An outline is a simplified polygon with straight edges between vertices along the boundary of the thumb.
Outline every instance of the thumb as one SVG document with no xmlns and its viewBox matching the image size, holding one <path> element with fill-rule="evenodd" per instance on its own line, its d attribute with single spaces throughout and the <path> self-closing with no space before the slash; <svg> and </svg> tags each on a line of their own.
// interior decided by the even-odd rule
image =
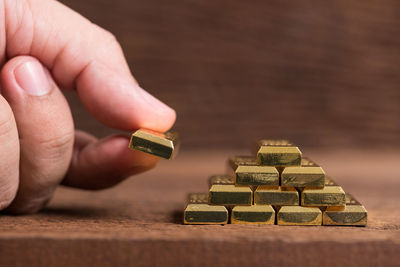
<svg viewBox="0 0 400 267">
<path fill-rule="evenodd" d="M 40 60 L 51 72 L 55 80 L 60 87 L 66 89 L 75 89 L 86 109 L 98 120 L 108 126 L 124 130 L 131 130 L 142 127 L 164 132 L 173 125 L 176 115 L 174 111 L 139 87 L 131 73 L 123 55 L 122 50 L 114 36 L 55 0 L 34 0 L 26 1 L 6 0 L 0 2 L 0 13 L 5 12 L 5 24 L 0 23 L 0 32 L 5 32 L 6 38 L 0 39 L 0 59 L 11 58 L 20 55 L 30 55 Z M 1 44 L 3 39 L 7 41 L 6 45 Z"/>
</svg>

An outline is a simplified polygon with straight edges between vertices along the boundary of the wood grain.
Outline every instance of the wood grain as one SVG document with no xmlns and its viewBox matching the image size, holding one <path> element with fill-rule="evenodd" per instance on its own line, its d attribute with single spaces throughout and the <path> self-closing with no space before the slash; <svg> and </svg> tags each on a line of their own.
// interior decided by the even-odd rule
<svg viewBox="0 0 400 267">
<path fill-rule="evenodd" d="M 48 208 L 39 214 L 20 216 L 0 216 L 0 266 L 51 266 L 134 266 L 150 266 L 185 265 L 194 266 L 223 265 L 264 266 L 268 264 L 286 266 L 397 266 L 400 261 L 400 212 L 398 208 L 400 183 L 400 170 L 395 167 L 399 160 L 399 151 L 346 151 L 334 152 L 326 151 L 304 151 L 321 165 L 346 191 L 351 193 L 364 204 L 368 211 L 368 227 L 313 227 L 224 225 L 204 226 L 182 225 L 182 215 L 185 197 L 188 192 L 207 191 L 207 176 L 225 171 L 227 157 L 242 152 L 224 151 L 214 152 L 206 151 L 194 153 L 185 151 L 173 161 L 162 161 L 159 167 L 145 174 L 132 178 L 113 188 L 99 192 L 91 192 L 60 188 Z"/>
<path fill-rule="evenodd" d="M 235 1 L 172 0 L 167 2 L 152 0 L 140 1 L 136 0 L 63 0 L 64 3 L 80 12 L 96 23 L 113 32 L 120 41 L 133 72 L 143 87 L 175 108 L 178 114 L 177 127 L 182 136 L 185 146 L 192 148 L 246 148 L 251 140 L 260 137 L 286 137 L 308 147 L 400 147 L 400 121 L 400 33 L 400 2 L 392 0 L 386 1 Z M 73 96 L 69 95 L 73 108 L 77 126 L 103 136 L 111 131 L 95 122 L 86 114 Z"/>
</svg>

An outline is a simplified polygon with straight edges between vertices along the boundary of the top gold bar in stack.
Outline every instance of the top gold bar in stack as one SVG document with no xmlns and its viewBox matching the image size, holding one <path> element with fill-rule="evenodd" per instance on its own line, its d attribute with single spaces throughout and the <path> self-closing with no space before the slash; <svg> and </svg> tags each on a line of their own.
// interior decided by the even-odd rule
<svg viewBox="0 0 400 267">
<path fill-rule="evenodd" d="M 298 147 L 288 140 L 264 140 L 257 141 L 256 156 L 234 156 L 228 159 L 229 174 L 216 175 L 209 178 L 209 192 L 189 194 L 186 208 L 184 212 L 184 224 L 266 224 L 289 225 L 326 225 L 365 226 L 367 222 L 367 210 L 353 196 L 344 192 L 342 188 L 332 178 L 327 177 L 323 169 L 309 158 L 303 157 Z"/>
</svg>

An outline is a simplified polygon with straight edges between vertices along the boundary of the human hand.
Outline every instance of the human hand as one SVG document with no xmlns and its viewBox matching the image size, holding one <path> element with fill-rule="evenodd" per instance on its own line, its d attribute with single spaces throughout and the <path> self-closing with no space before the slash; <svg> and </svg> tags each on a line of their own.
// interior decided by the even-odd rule
<svg viewBox="0 0 400 267">
<path fill-rule="evenodd" d="M 81 131 L 75 131 L 69 106 L 59 88 L 76 91 L 83 104 L 90 114 L 103 124 L 118 129 L 131 131 L 138 128 L 147 128 L 157 131 L 164 132 L 172 126 L 176 116 L 173 110 L 149 94 L 140 87 L 130 72 L 120 47 L 114 36 L 63 5 L 53 0 L 0 0 L 0 48 L 1 84 L 0 109 L 0 209 L 13 213 L 30 213 L 38 211 L 50 200 L 56 187 L 61 183 L 68 186 L 87 189 L 101 189 L 114 185 L 130 175 L 144 171 L 154 166 L 157 161 L 156 157 L 141 152 L 128 149 L 129 138 L 122 136 L 110 136 L 101 140 Z"/>
</svg>

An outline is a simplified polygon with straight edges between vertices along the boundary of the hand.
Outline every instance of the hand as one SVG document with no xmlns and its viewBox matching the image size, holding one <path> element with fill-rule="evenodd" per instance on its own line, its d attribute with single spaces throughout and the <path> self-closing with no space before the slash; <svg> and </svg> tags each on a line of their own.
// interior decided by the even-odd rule
<svg viewBox="0 0 400 267">
<path fill-rule="evenodd" d="M 0 47 L 1 85 L 0 108 L 0 210 L 16 213 L 30 213 L 38 211 L 50 200 L 56 187 L 60 184 L 87 189 L 102 189 L 116 184 L 129 175 L 144 171 L 154 166 L 158 160 L 153 156 L 128 149 L 129 138 L 122 136 L 112 136 L 99 140 L 87 133 L 75 131 L 69 106 L 59 88 L 76 91 L 81 101 L 90 114 L 102 123 L 110 127 L 131 131 L 138 128 L 147 128 L 162 132 L 168 130 L 173 124 L 176 116 L 174 111 L 142 89 L 131 74 L 119 45 L 114 36 L 63 5 L 53 0 L 0 0 Z"/>
</svg>

